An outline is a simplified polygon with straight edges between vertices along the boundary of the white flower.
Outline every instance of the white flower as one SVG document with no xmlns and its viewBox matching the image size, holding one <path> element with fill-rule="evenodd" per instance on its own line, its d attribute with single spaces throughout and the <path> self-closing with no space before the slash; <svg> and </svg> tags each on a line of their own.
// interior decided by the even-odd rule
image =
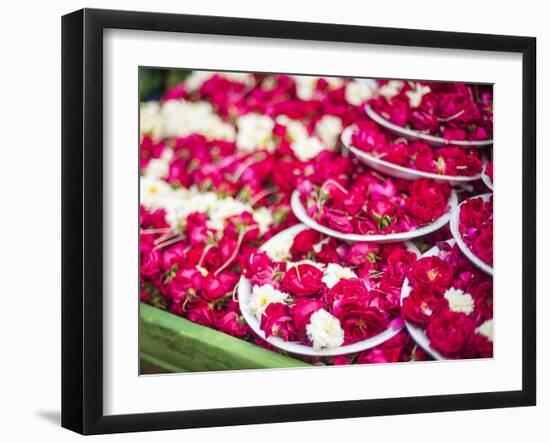
<svg viewBox="0 0 550 443">
<path fill-rule="evenodd" d="M 389 82 L 379 88 L 378 93 L 383 96 L 387 99 L 391 98 L 399 93 L 404 83 L 403 81 L 399 80 L 390 80 Z"/>
<path fill-rule="evenodd" d="M 238 117 L 236 123 L 238 130 L 236 142 L 238 148 L 247 151 L 253 151 L 257 149 L 265 149 L 272 151 L 275 146 L 272 133 L 275 123 L 269 116 L 252 113 Z"/>
<path fill-rule="evenodd" d="M 335 263 L 329 263 L 325 271 L 323 276 L 322 281 L 328 288 L 332 288 L 334 286 L 342 279 L 358 278 L 356 274 L 350 269 L 342 266 Z"/>
<path fill-rule="evenodd" d="M 285 261 L 291 258 L 290 250 L 292 246 L 294 240 L 291 236 L 287 236 L 279 239 L 275 242 L 271 241 L 267 244 L 268 247 L 263 248 L 268 256 L 272 261 L 280 262 Z"/>
<path fill-rule="evenodd" d="M 250 73 L 227 72 L 218 72 L 217 74 L 231 81 L 235 82 L 242 83 L 248 86 L 253 86 L 255 82 L 254 75 Z"/>
<path fill-rule="evenodd" d="M 249 301 L 248 307 L 253 314 L 260 320 L 267 307 L 271 303 L 286 303 L 289 298 L 289 294 L 278 290 L 269 284 L 265 284 L 261 286 L 254 285 L 252 291 Z"/>
<path fill-rule="evenodd" d="M 261 235 L 265 234 L 273 223 L 274 221 L 273 215 L 269 209 L 265 207 L 261 207 L 253 211 L 253 217 L 255 221 L 258 225 L 259 230 Z"/>
<path fill-rule="evenodd" d="M 167 137 L 180 136 L 186 136 L 195 133 L 203 134 L 207 139 L 211 139 L 233 141 L 235 138 L 235 130 L 233 126 L 223 121 L 213 110 L 212 106 L 206 102 L 189 102 L 182 99 L 180 100 L 169 100 L 164 103 L 161 109 L 161 113 L 163 120 L 163 135 Z"/>
<path fill-rule="evenodd" d="M 316 85 L 319 77 L 311 76 L 292 76 L 292 77 L 296 83 L 296 92 L 298 97 L 302 100 L 309 100 L 313 99 Z"/>
<path fill-rule="evenodd" d="M 315 130 L 315 134 L 320 138 L 323 143 L 328 149 L 332 150 L 336 147 L 338 140 L 340 134 L 343 128 L 341 119 L 339 117 L 330 115 L 325 115 L 316 123 Z"/>
<path fill-rule="evenodd" d="M 298 97 L 302 100 L 309 100 L 313 99 L 315 95 L 315 91 L 318 80 L 322 77 L 312 76 L 292 76 L 296 83 L 296 92 Z M 323 77 L 328 84 L 331 90 L 337 89 L 343 85 L 343 79 L 338 77 Z"/>
<path fill-rule="evenodd" d="M 451 288 L 445 292 L 444 296 L 447 300 L 449 305 L 449 309 L 454 312 L 460 312 L 464 313 L 468 315 L 474 311 L 474 301 L 471 295 L 459 289 Z"/>
<path fill-rule="evenodd" d="M 286 127 L 286 133 L 292 143 L 293 142 L 305 139 L 309 137 L 307 129 L 303 123 L 297 120 L 291 119 L 285 115 L 281 115 L 276 118 L 277 123 Z"/>
<path fill-rule="evenodd" d="M 212 77 L 216 73 L 207 71 L 192 71 L 186 78 L 184 82 L 187 90 L 191 92 L 198 90 L 202 85 L 205 82 Z"/>
<path fill-rule="evenodd" d="M 168 175 L 169 171 L 169 162 L 167 159 L 160 157 L 162 158 L 157 158 L 151 159 L 147 165 L 144 169 L 143 173 L 145 177 L 160 179 L 164 178 Z"/>
<path fill-rule="evenodd" d="M 171 186 L 166 182 L 153 177 L 140 177 L 140 203 L 148 209 L 151 210 L 155 210 L 160 208 L 164 208 L 171 196 L 172 190 Z"/>
<path fill-rule="evenodd" d="M 306 161 L 311 159 L 317 156 L 321 151 L 325 149 L 323 145 L 317 137 L 308 137 L 308 138 L 297 141 L 291 144 L 291 148 L 293 152 L 300 161 Z"/>
<path fill-rule="evenodd" d="M 493 319 L 488 319 L 490 320 L 487 320 L 479 326 L 476 330 L 478 333 L 486 337 L 489 341 L 493 342 Z"/>
<path fill-rule="evenodd" d="M 160 111 L 160 104 L 156 101 L 148 101 L 140 104 L 140 132 L 141 136 L 148 135 L 156 139 L 162 138 L 163 126 L 163 120 Z"/>
<path fill-rule="evenodd" d="M 414 108 L 420 106 L 423 96 L 429 93 L 431 90 L 429 86 L 425 86 L 418 82 L 415 82 L 413 88 L 405 93 L 408 97 L 410 106 Z"/>
<path fill-rule="evenodd" d="M 355 106 L 359 106 L 360 105 L 373 96 L 373 91 L 366 82 L 358 81 L 352 81 L 346 85 L 345 94 L 345 98 L 348 103 Z"/>
<path fill-rule="evenodd" d="M 306 330 L 308 338 L 313 342 L 314 349 L 318 351 L 324 349 L 331 349 L 342 345 L 344 341 L 344 332 L 338 319 L 328 312 L 323 309 L 320 309 L 312 314 L 310 318 L 310 323 L 307 325 Z"/>
<path fill-rule="evenodd" d="M 225 220 L 229 218 L 240 214 L 243 212 L 249 211 L 250 207 L 237 200 L 230 197 L 224 197 L 226 198 L 216 200 L 215 204 L 210 207 L 208 212 L 209 218 L 208 226 L 219 231 L 224 230 Z"/>
<path fill-rule="evenodd" d="M 334 90 L 339 88 L 343 86 L 344 82 L 344 80 L 340 77 L 323 77 L 324 80 L 327 81 L 328 85 L 329 85 L 329 89 Z"/>
</svg>

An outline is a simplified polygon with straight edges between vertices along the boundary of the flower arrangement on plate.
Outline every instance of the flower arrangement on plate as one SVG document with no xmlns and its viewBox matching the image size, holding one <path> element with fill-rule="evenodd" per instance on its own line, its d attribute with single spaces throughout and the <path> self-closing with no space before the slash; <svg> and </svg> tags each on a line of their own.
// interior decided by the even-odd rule
<svg viewBox="0 0 550 443">
<path fill-rule="evenodd" d="M 433 145 L 443 145 L 448 144 L 464 147 L 484 147 L 492 144 L 493 121 L 493 100 L 491 88 L 480 85 L 470 85 L 459 83 L 421 82 L 395 80 L 381 81 L 376 96 L 369 100 L 366 111 L 371 118 L 389 130 L 412 140 L 422 140 Z"/>
<path fill-rule="evenodd" d="M 426 179 L 420 179 L 413 182 L 385 177 L 359 165 L 351 174 L 340 180 L 330 179 L 319 185 L 306 180 L 302 182 L 294 193 L 291 203 L 295 215 L 304 223 L 322 232 L 345 240 L 356 241 L 393 242 L 406 240 L 430 233 L 440 228 L 448 222 L 451 211 L 456 204 L 456 195 L 449 184 Z"/>
<path fill-rule="evenodd" d="M 451 217 L 450 225 L 452 234 L 461 250 L 474 264 L 487 273 L 493 275 L 493 194 L 489 193 L 469 198 L 460 203 L 453 213 Z"/>
<path fill-rule="evenodd" d="M 342 134 L 342 142 L 344 146 L 365 164 L 380 172 L 393 177 L 411 180 L 425 178 L 457 184 L 474 181 L 480 178 L 482 169 L 482 161 L 477 150 L 472 149 L 468 150 L 461 148 L 450 146 L 441 147 L 436 149 L 421 141 L 411 141 L 402 137 L 396 138 L 380 128 L 379 125 L 370 120 L 365 120 L 345 129 Z"/>
<path fill-rule="evenodd" d="M 421 256 L 411 267 L 404 282 L 401 294 L 402 315 L 409 333 L 422 348 L 436 359 L 492 358 L 493 354 L 493 285 L 492 278 L 474 266 L 462 253 L 454 241 L 450 240 L 438 244 Z"/>
<path fill-rule="evenodd" d="M 403 327 L 399 312 L 401 286 L 408 270 L 416 259 L 418 251 L 412 244 L 379 245 L 364 242 L 349 244 L 324 235 L 304 225 L 297 225 L 279 233 L 263 245 L 259 251 L 249 257 L 239 284 L 238 294 L 241 311 L 253 331 L 276 347 L 291 353 L 314 356 L 331 356 L 355 353 L 380 345 L 398 334 Z"/>
</svg>

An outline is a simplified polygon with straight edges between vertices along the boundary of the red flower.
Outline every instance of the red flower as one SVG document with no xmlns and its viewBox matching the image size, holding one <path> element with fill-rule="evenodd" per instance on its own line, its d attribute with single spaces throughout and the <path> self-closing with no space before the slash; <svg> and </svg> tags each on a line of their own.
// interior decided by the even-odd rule
<svg viewBox="0 0 550 443">
<path fill-rule="evenodd" d="M 483 318 L 485 320 L 493 318 L 493 281 L 487 281 L 478 285 L 473 293 L 473 297 L 475 302 L 475 309 Z"/>
<path fill-rule="evenodd" d="M 493 228 L 492 224 L 481 231 L 481 232 L 473 242 L 472 247 L 473 252 L 482 260 L 489 265 L 493 265 Z"/>
<path fill-rule="evenodd" d="M 267 307 L 261 319 L 260 327 L 265 332 L 266 337 L 273 336 L 280 337 L 286 341 L 294 341 L 296 338 L 296 331 L 287 305 L 282 303 L 270 303 Z"/>
<path fill-rule="evenodd" d="M 263 251 L 256 251 L 250 254 L 246 258 L 241 264 L 245 277 L 250 278 L 259 272 L 265 269 L 269 266 L 271 262 L 267 254 Z"/>
<path fill-rule="evenodd" d="M 205 305 L 200 305 L 190 308 L 186 315 L 187 318 L 192 321 L 201 325 L 213 328 L 216 326 L 217 320 L 216 314 L 214 310 L 207 305 L 203 304 Z"/>
<path fill-rule="evenodd" d="M 239 337 L 244 337 L 249 334 L 249 330 L 247 324 L 243 317 L 239 315 L 236 311 L 229 311 L 222 315 L 221 315 L 217 322 L 217 327 L 220 331 L 232 336 Z"/>
<path fill-rule="evenodd" d="M 451 358 L 459 358 L 463 356 L 475 332 L 475 324 L 469 317 L 462 313 L 447 311 L 440 315 L 435 317 L 430 323 L 426 329 L 426 334 L 430 341 L 430 345 L 444 356 Z"/>
<path fill-rule="evenodd" d="M 409 279 L 413 285 L 421 285 L 426 286 L 434 290 L 442 292 L 446 290 L 452 282 L 453 276 L 453 271 L 450 265 L 437 257 L 424 257 L 415 262 L 408 274 Z"/>
<path fill-rule="evenodd" d="M 319 293 L 324 286 L 323 282 L 321 280 L 323 276 L 323 272 L 315 266 L 307 264 L 299 264 L 301 265 L 294 266 L 286 272 L 282 282 L 282 287 L 291 294 L 297 297 L 310 296 Z"/>
<path fill-rule="evenodd" d="M 404 330 L 382 344 L 371 349 L 363 352 L 358 355 L 357 360 L 358 364 L 367 364 L 386 363 L 403 361 L 403 357 L 409 356 L 409 352 L 405 352 L 411 341 L 409 336 Z"/>
<path fill-rule="evenodd" d="M 351 344 L 374 336 L 385 330 L 388 323 L 388 319 L 383 314 L 380 309 L 368 306 L 365 298 L 350 297 L 346 297 L 335 303 L 333 311 L 334 315 L 339 319 L 344 332 L 344 344 Z"/>
<path fill-rule="evenodd" d="M 347 298 L 363 299 L 367 300 L 369 295 L 368 290 L 363 280 L 352 278 L 347 279 L 341 279 L 331 288 L 329 290 L 326 296 L 328 304 L 332 306 L 335 311 L 338 304 L 342 299 Z"/>
<path fill-rule="evenodd" d="M 306 254 L 312 251 L 314 245 L 321 241 L 321 235 L 319 232 L 312 229 L 306 229 L 298 233 L 295 237 L 290 251 L 293 254 Z"/>
<path fill-rule="evenodd" d="M 206 278 L 203 285 L 202 296 L 208 300 L 213 301 L 223 296 L 230 295 L 239 278 L 238 274 L 228 271 L 222 271 L 217 276 L 213 273 L 210 273 Z"/>
<path fill-rule="evenodd" d="M 145 254 L 141 254 L 140 267 L 140 272 L 141 276 L 151 279 L 153 279 L 159 275 L 160 271 L 160 256 L 158 252 L 153 250 L 151 250 Z"/>
<path fill-rule="evenodd" d="M 408 251 L 404 249 L 396 248 L 389 256 L 387 259 L 387 272 L 390 278 L 398 279 L 399 280 L 403 280 L 414 262 L 416 261 L 416 253 Z"/>
<path fill-rule="evenodd" d="M 446 300 L 437 292 L 428 287 L 420 286 L 416 286 L 411 291 L 407 297 L 403 299 L 402 310 L 402 317 L 407 320 L 419 326 L 424 326 L 428 324 L 432 318 L 441 313 L 446 308 L 447 304 Z"/>
</svg>

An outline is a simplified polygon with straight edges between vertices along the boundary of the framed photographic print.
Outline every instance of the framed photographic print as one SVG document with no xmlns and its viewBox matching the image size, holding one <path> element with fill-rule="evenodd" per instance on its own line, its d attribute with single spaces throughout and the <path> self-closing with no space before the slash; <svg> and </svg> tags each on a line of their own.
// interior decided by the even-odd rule
<svg viewBox="0 0 550 443">
<path fill-rule="evenodd" d="M 535 405 L 536 398 L 536 274 L 535 38 L 215 17 L 84 9 L 62 17 L 63 188 L 62 426 L 84 434 L 91 434 Z"/>
</svg>

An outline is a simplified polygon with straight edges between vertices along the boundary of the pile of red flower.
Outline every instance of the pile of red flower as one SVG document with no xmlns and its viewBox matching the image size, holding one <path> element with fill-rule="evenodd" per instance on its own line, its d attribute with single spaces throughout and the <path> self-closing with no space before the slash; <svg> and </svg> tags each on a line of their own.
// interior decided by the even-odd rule
<svg viewBox="0 0 550 443">
<path fill-rule="evenodd" d="M 471 140 L 469 141 L 491 139 L 493 130 L 493 98 L 491 86 L 469 85 L 458 83 L 424 82 L 398 81 L 393 80 L 383 82 L 377 97 L 369 101 L 370 106 L 380 115 L 392 123 L 399 126 L 413 129 L 429 135 L 437 136 L 454 141 Z"/>
<path fill-rule="evenodd" d="M 491 195 L 486 202 L 480 197 L 472 197 L 463 202 L 460 207 L 459 220 L 459 231 L 462 238 L 473 253 L 485 263 L 492 266 L 493 262 L 493 196 Z"/>
<path fill-rule="evenodd" d="M 450 210 L 448 202 L 451 194 L 451 187 L 446 183 L 441 183 L 428 179 L 420 179 L 412 182 L 398 179 L 386 178 L 358 165 L 349 177 L 340 180 L 329 179 L 319 186 L 305 180 L 298 188 L 301 200 L 309 217 L 321 224 L 342 233 L 353 233 L 365 235 L 386 234 L 405 232 L 431 224 Z"/>
<path fill-rule="evenodd" d="M 424 257 L 415 262 L 407 275 L 409 284 L 413 289 L 403 301 L 402 312 L 403 318 L 424 329 L 431 348 L 439 352 L 443 357 L 452 359 L 465 358 L 488 358 L 493 356 L 493 286 L 492 279 L 469 262 L 462 254 L 455 244 L 452 248 L 447 242 L 439 245 L 441 252 L 436 256 Z"/>
<path fill-rule="evenodd" d="M 479 149 L 466 149 L 454 146 L 447 146 L 439 148 L 433 148 L 423 141 L 409 141 L 402 137 L 396 138 L 382 128 L 376 123 L 370 120 L 364 120 L 355 126 L 351 139 L 352 145 L 358 149 L 384 161 L 411 169 L 435 174 L 451 176 L 473 176 L 480 173 L 482 169 L 482 162 L 479 155 Z"/>
<path fill-rule="evenodd" d="M 161 100 L 141 103 L 140 117 L 140 300 L 205 326 L 277 351 L 248 327 L 236 300 L 241 274 L 252 280 L 251 307 L 264 334 L 324 349 L 354 343 L 402 325 L 401 285 L 416 257 L 403 244 L 384 246 L 365 243 L 347 244 L 306 229 L 288 244 L 277 242 L 278 251 L 259 250 L 270 237 L 298 223 L 290 206 L 292 193 L 297 189 L 310 218 L 341 233 L 387 234 L 407 231 L 430 224 L 449 211 L 450 186 L 430 180 L 405 181 L 388 178 L 374 172 L 354 158 L 342 154 L 338 140 L 344 127 L 356 125 L 353 143 L 360 149 L 394 163 L 419 170 L 448 175 L 475 175 L 482 169 L 477 151 L 448 146 L 438 149 L 393 138 L 365 115 L 364 104 L 368 102 L 390 121 L 453 139 L 480 139 L 492 136 L 491 96 L 485 89 L 461 85 L 399 83 L 380 81 L 380 89 L 353 79 L 255 74 L 216 73 L 195 71 L 181 84 L 166 92 Z M 319 359 L 298 358 L 314 363 L 341 364 L 423 360 L 431 358 L 416 345 L 405 329 L 382 344 L 357 354 Z M 484 227 L 468 225 L 467 234 L 472 236 L 472 250 L 487 248 Z M 418 240 L 428 248 L 434 241 L 448 238 L 448 232 L 444 229 Z M 463 329 L 448 330 L 449 342 L 458 341 Z M 439 125 L 423 129 L 422 122 L 435 118 Z"/>
</svg>

